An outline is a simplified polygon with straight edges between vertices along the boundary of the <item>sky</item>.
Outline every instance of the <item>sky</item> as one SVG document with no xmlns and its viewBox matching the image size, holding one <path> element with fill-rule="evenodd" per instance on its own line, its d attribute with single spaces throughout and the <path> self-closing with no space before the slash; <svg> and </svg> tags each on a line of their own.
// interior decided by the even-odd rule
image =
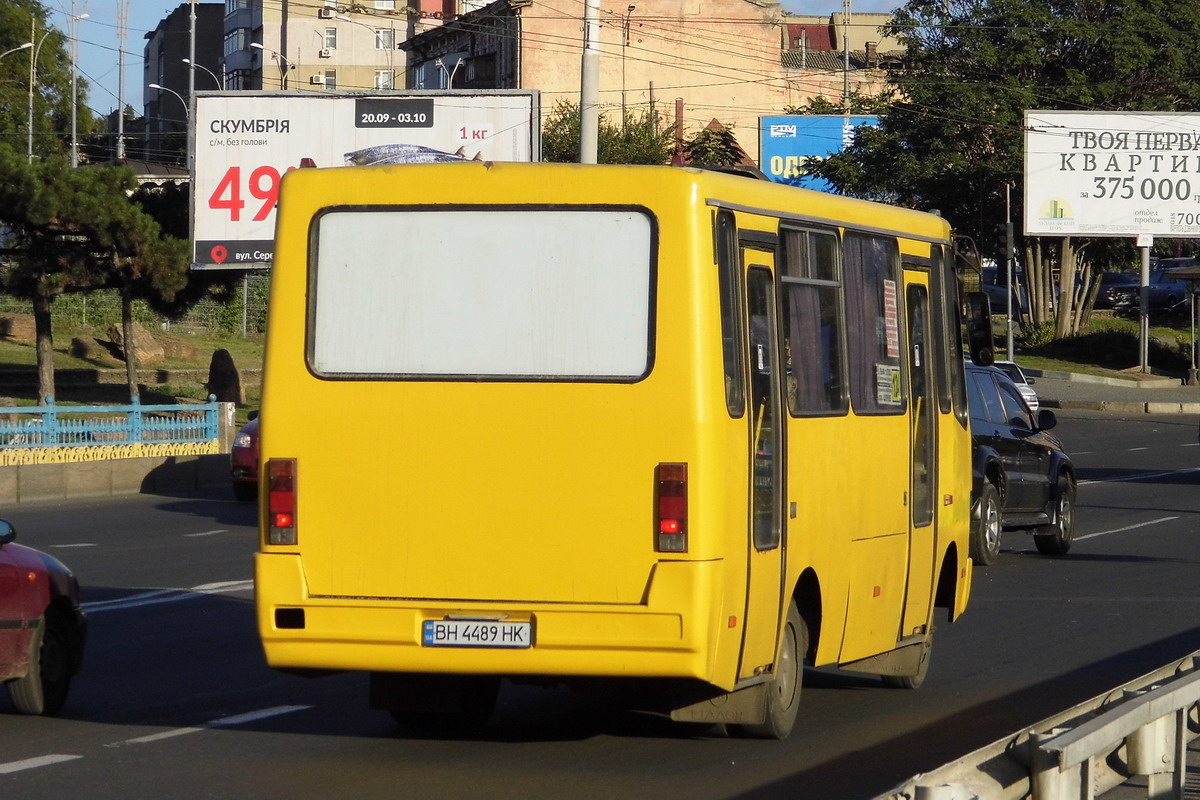
<svg viewBox="0 0 1200 800">
<path fill-rule="evenodd" d="M 69 34 L 69 21 L 72 16 L 87 13 L 88 17 L 77 22 L 78 50 L 78 74 L 89 83 L 88 104 L 97 114 L 107 114 L 118 107 L 119 85 L 124 84 L 123 102 L 140 112 L 143 106 L 143 60 L 144 34 L 155 29 L 160 21 L 185 2 L 181 0 L 41 0 L 50 11 L 50 22 Z M 783 0 L 782 5 L 788 11 L 799 14 L 828 15 L 842 10 L 841 0 Z M 852 11 L 864 13 L 889 11 L 901 4 L 898 0 L 852 0 Z M 123 82 L 119 71 L 120 11 L 123 6 L 127 9 Z"/>
</svg>

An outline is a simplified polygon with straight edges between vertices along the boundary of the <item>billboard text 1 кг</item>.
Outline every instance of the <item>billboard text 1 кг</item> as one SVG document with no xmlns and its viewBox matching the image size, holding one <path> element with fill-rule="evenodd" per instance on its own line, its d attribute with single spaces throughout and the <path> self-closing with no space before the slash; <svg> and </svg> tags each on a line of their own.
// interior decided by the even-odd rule
<svg viewBox="0 0 1200 800">
<path fill-rule="evenodd" d="M 528 91 L 429 92 L 339 95 L 287 92 L 197 93 L 193 116 L 192 232 L 194 269 L 264 268 L 273 260 L 275 212 L 280 180 L 285 172 L 305 164 L 320 167 L 414 163 L 462 160 L 533 161 L 539 152 L 538 93 Z"/>
</svg>

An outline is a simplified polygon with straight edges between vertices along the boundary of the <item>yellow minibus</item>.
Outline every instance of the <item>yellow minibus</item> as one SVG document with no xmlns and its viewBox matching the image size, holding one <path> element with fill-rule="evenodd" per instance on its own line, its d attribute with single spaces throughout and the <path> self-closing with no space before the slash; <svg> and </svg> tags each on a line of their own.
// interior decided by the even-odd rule
<svg viewBox="0 0 1200 800">
<path fill-rule="evenodd" d="M 782 739 L 795 724 L 804 666 L 830 665 L 880 675 L 889 686 L 918 687 L 928 668 L 936 608 L 952 621 L 966 609 L 972 576 L 968 547 L 971 471 L 959 298 L 949 225 L 934 215 L 695 168 L 470 162 L 294 170 L 283 179 L 269 310 L 261 421 L 261 544 L 255 567 L 258 624 L 268 663 L 279 669 L 370 672 L 370 702 L 404 720 L 481 721 L 490 713 L 500 681 L 645 683 L 660 709 L 678 720 L 725 723 L 741 734 Z"/>
</svg>

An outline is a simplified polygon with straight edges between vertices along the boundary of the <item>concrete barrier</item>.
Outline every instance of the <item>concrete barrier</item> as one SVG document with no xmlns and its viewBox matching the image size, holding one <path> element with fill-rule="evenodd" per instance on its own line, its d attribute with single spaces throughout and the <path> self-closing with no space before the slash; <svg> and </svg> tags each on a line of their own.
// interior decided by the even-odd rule
<svg viewBox="0 0 1200 800">
<path fill-rule="evenodd" d="M 14 504 L 112 496 L 127 494 L 167 492 L 230 484 L 230 458 L 228 453 L 201 455 L 150 457 L 71 463 L 37 464 L 0 467 L 0 508 Z"/>
</svg>

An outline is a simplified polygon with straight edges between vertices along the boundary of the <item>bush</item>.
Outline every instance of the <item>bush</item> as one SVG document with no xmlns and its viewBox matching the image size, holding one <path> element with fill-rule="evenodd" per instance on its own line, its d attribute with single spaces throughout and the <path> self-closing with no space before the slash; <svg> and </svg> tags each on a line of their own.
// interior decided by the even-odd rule
<svg viewBox="0 0 1200 800">
<path fill-rule="evenodd" d="M 1022 325 L 1018 334 L 1014 337 L 1017 345 L 1024 350 L 1030 350 L 1044 347 L 1054 341 L 1055 329 L 1054 324 L 1046 323 L 1030 323 Z"/>
</svg>

